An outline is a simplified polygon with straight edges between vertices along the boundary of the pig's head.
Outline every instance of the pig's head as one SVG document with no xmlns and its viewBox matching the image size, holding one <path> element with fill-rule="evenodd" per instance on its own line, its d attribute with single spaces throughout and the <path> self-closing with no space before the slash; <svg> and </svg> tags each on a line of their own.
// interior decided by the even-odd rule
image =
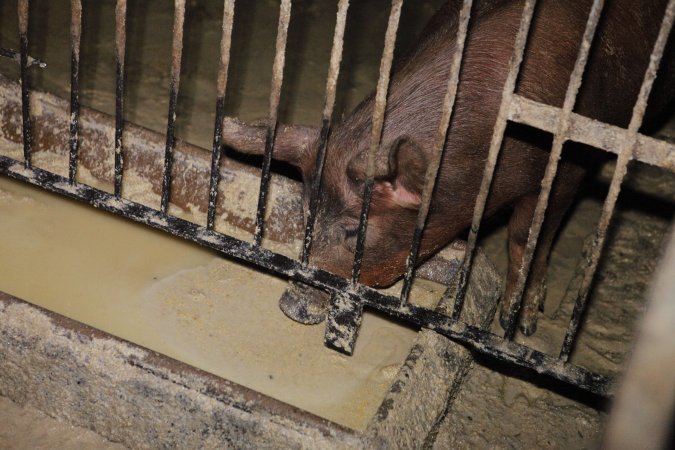
<svg viewBox="0 0 675 450">
<path fill-rule="evenodd" d="M 406 136 L 389 136 L 385 132 L 376 156 L 373 195 L 370 209 L 360 281 L 373 286 L 384 286 L 392 283 L 405 271 L 405 264 L 410 248 L 414 226 L 421 200 L 427 162 L 426 156 L 416 142 Z M 336 126 L 330 135 L 323 172 L 320 196 L 310 257 L 311 264 L 345 277 L 351 276 L 367 169 L 367 158 L 370 141 L 370 120 L 360 120 L 359 114 L 353 114 L 347 121 Z M 305 217 L 308 210 L 312 184 L 316 176 L 316 157 L 319 129 L 279 125 L 275 141 L 274 158 L 295 165 L 302 174 L 304 187 L 303 198 Z M 224 143 L 242 152 L 261 154 L 264 147 L 265 129 L 244 124 L 227 118 L 224 129 Z M 422 253 L 427 255 L 436 245 L 424 239 Z"/>
</svg>

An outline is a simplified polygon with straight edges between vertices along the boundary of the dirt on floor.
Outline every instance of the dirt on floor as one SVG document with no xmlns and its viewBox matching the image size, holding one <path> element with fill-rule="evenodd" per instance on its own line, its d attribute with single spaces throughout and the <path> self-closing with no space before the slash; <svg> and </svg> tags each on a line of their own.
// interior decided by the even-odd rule
<svg viewBox="0 0 675 450">
<path fill-rule="evenodd" d="M 675 175 L 637 162 L 631 166 L 620 200 L 572 362 L 610 376 L 618 374 L 631 347 L 636 320 L 644 309 L 644 296 L 673 219 L 675 207 Z M 572 389 L 560 388 L 524 372 L 480 359 L 438 430 L 435 448 L 473 447 L 518 448 L 596 448 L 599 444 L 607 406 L 601 401 Z M 151 0 L 129 3 L 127 71 L 127 119 L 162 133 L 166 127 L 172 14 L 166 0 Z M 294 1 L 280 111 L 280 121 L 316 125 L 320 121 L 335 12 L 334 1 Z M 579 281 L 578 265 L 596 225 L 613 166 L 610 162 L 573 207 L 556 242 L 551 259 L 548 295 L 537 334 L 530 338 L 516 336 L 518 341 L 554 354 L 559 347 L 573 304 L 574 287 Z M 216 75 L 223 1 L 188 1 L 184 62 L 178 113 L 178 137 L 208 149 L 212 141 Z M 232 58 L 227 97 L 227 113 L 249 121 L 266 117 L 279 1 L 275 0 L 237 1 Z M 374 88 L 376 82 L 389 1 L 382 0 L 351 3 L 335 117 L 347 113 Z M 83 104 L 108 113 L 114 113 L 113 0 L 84 1 L 81 96 Z M 47 69 L 33 69 L 33 85 L 67 99 L 69 95 L 68 1 L 32 0 L 31 5 L 31 54 L 47 62 Z M 27 448 L 54 427 L 63 432 L 64 442 L 70 442 L 69 429 L 62 424 L 56 427 L 47 420 L 0 397 L 0 447 Z M 442 0 L 405 2 L 399 39 L 399 54 L 413 43 L 421 28 Z M 506 230 L 498 217 L 480 243 L 502 273 L 506 271 Z M 0 2 L 0 47 L 18 48 L 15 2 Z M 0 73 L 17 78 L 17 64 L 4 60 L 0 62 Z M 675 142 L 675 121 L 658 132 L 658 136 Z M 2 433 L 2 422 L 11 418 L 7 432 Z"/>
</svg>

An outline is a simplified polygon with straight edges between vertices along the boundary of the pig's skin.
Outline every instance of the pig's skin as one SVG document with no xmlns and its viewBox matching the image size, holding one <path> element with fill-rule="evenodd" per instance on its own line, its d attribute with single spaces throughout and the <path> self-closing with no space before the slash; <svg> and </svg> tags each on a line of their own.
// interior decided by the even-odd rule
<svg viewBox="0 0 675 450">
<path fill-rule="evenodd" d="M 360 282 L 378 287 L 392 284 L 404 272 L 427 167 L 437 129 L 450 68 L 461 0 L 450 0 L 432 17 L 416 47 L 393 69 L 381 143 L 376 164 L 376 176 Z M 475 0 L 452 123 L 421 248 L 421 262 L 461 234 L 470 224 L 476 199 L 523 6 L 523 0 Z M 667 0 L 615 0 L 606 3 L 575 110 L 581 114 L 619 126 L 627 126 Z M 312 264 L 349 277 L 353 260 L 374 101 L 372 94 L 331 131 L 322 183 L 322 195 L 318 212 L 311 258 Z M 508 228 L 509 267 L 501 313 L 510 305 L 549 150 L 550 136 L 524 127 L 510 126 L 507 130 L 486 207 L 486 218 L 505 207 L 513 208 Z M 592 1 L 541 0 L 537 6 L 517 89 L 518 94 L 552 105 L 561 107 Z M 597 166 L 600 152 L 569 144 L 560 163 L 526 289 L 520 326 L 525 335 L 535 332 L 537 313 L 545 295 L 547 261 L 556 231 L 586 173 Z M 313 178 L 318 129 L 279 125 L 273 158 L 289 162 L 300 169 L 305 186 L 305 206 Z M 225 119 L 224 143 L 242 152 L 259 154 L 263 152 L 264 129 Z M 670 50 L 664 59 L 647 120 L 673 99 L 675 72 Z"/>
</svg>

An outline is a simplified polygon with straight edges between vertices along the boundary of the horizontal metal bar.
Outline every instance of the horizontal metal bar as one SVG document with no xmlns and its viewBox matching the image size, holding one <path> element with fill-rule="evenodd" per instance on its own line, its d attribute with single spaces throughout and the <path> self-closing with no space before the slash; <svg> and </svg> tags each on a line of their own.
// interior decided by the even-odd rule
<svg viewBox="0 0 675 450">
<path fill-rule="evenodd" d="M 363 300 L 364 305 L 414 324 L 431 329 L 478 352 L 525 367 L 602 396 L 610 396 L 611 379 L 563 361 L 515 342 L 504 341 L 501 337 L 430 310 L 412 305 L 401 305 L 398 297 L 384 294 L 366 286 L 352 283 L 348 280 L 323 270 L 305 266 L 301 262 L 238 239 L 209 230 L 197 224 L 173 217 L 152 208 L 123 199 L 117 198 L 111 194 L 77 182 L 70 184 L 68 179 L 35 167 L 26 167 L 23 162 L 0 155 L 0 174 L 38 186 L 46 190 L 87 203 L 95 207 L 152 227 L 212 249 L 226 256 L 267 269 L 280 276 L 289 277 L 321 289 L 343 293 Z"/>
<path fill-rule="evenodd" d="M 5 57 L 10 59 L 19 64 L 21 63 L 20 58 L 20 52 L 10 49 L 4 48 L 0 48 L 0 57 Z M 27 66 L 30 67 L 36 65 L 42 68 L 46 68 L 47 64 L 41 60 L 28 56 L 27 59 Z"/>
<path fill-rule="evenodd" d="M 568 132 L 568 139 L 575 142 L 586 144 L 605 151 L 617 154 L 621 149 L 624 141 L 630 138 L 628 130 L 617 126 L 607 124 L 572 112 L 570 119 L 570 126 Z M 508 119 L 514 122 L 535 127 L 548 132 L 555 133 L 561 109 L 528 99 L 519 95 L 514 94 Z M 634 153 L 633 158 L 641 162 L 656 166 L 675 172 L 675 144 L 640 134 L 638 134 L 637 142 Z"/>
</svg>

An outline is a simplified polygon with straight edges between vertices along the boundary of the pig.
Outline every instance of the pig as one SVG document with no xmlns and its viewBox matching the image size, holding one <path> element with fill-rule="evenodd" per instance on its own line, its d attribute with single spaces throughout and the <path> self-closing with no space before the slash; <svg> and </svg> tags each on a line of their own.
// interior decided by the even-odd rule
<svg viewBox="0 0 675 450">
<path fill-rule="evenodd" d="M 375 176 L 360 282 L 377 288 L 391 285 L 404 273 L 427 170 L 440 117 L 455 44 L 461 0 L 448 0 L 431 19 L 416 45 L 392 70 L 381 143 L 377 153 Z M 421 263 L 465 232 L 470 224 L 523 8 L 523 0 L 475 0 L 473 7 L 454 112 L 420 250 Z M 665 9 L 666 0 L 616 0 L 607 2 L 596 35 L 575 109 L 580 114 L 618 126 L 627 126 Z M 375 95 L 368 96 L 352 113 L 332 127 L 327 149 L 310 263 L 344 277 L 350 277 L 362 202 Z M 511 303 L 544 171 L 549 156 L 551 137 L 542 132 L 511 124 L 507 129 L 484 213 L 487 218 L 502 210 L 511 211 L 508 226 L 508 266 L 501 313 L 503 319 Z M 541 0 L 536 8 L 516 91 L 518 95 L 561 108 L 592 1 Z M 559 167 L 525 291 L 519 327 L 526 336 L 535 332 L 537 317 L 545 296 L 548 259 L 557 230 L 585 176 L 603 161 L 603 152 L 568 143 Z M 319 130 L 313 127 L 278 125 L 273 157 L 297 167 L 303 178 L 305 211 L 314 177 Z M 223 143 L 243 153 L 262 154 L 266 129 L 229 118 L 224 121 Z M 284 296 L 281 306 L 292 315 L 311 323 L 321 319 L 326 297 L 311 289 L 296 287 Z M 674 71 L 670 52 L 665 56 L 647 117 L 649 123 L 674 98 Z"/>
</svg>

